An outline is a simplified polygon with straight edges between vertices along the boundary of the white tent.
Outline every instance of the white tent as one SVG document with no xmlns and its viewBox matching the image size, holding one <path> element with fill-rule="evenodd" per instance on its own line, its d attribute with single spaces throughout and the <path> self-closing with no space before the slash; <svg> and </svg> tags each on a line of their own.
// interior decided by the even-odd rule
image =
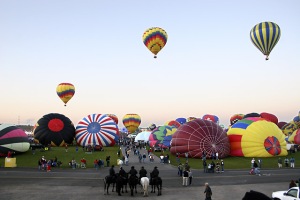
<svg viewBox="0 0 300 200">
<path fill-rule="evenodd" d="M 149 137 L 151 133 L 150 131 L 145 131 L 138 133 L 138 134 L 135 138 L 135 142 L 141 141 L 148 142 L 149 141 Z"/>
</svg>

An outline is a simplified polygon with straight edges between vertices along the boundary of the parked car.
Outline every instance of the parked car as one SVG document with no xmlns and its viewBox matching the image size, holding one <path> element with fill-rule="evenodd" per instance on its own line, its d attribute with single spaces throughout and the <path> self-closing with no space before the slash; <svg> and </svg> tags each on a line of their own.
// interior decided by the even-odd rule
<svg viewBox="0 0 300 200">
<path fill-rule="evenodd" d="M 277 191 L 272 193 L 272 198 L 275 200 L 300 200 L 299 193 L 299 187 L 293 187 L 288 190 L 282 191 Z"/>
</svg>

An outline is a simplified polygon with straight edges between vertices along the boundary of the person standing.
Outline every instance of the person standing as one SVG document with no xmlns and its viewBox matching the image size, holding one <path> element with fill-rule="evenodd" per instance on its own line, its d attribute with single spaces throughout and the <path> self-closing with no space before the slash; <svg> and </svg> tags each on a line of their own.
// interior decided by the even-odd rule
<svg viewBox="0 0 300 200">
<path fill-rule="evenodd" d="M 185 169 L 183 172 L 183 177 L 182 175 L 183 179 L 183 184 L 181 185 L 186 186 L 188 185 L 189 172 Z"/>
<path fill-rule="evenodd" d="M 203 160 L 203 165 L 204 173 L 208 172 L 207 171 L 207 165 L 206 160 Z"/>
<path fill-rule="evenodd" d="M 189 185 L 191 185 L 193 176 L 192 175 L 192 170 L 190 168 L 189 173 Z"/>
<path fill-rule="evenodd" d="M 290 167 L 293 168 L 295 167 L 295 160 L 292 156 L 290 159 Z"/>
<path fill-rule="evenodd" d="M 253 158 L 251 161 L 251 169 L 254 168 L 255 159 Z"/>
<path fill-rule="evenodd" d="M 258 158 L 258 166 L 261 170 L 262 166 L 262 162 L 261 158 Z"/>
<path fill-rule="evenodd" d="M 289 167 L 289 159 L 286 157 L 284 161 L 285 165 L 285 167 Z"/>
<path fill-rule="evenodd" d="M 189 156 L 188 152 L 185 153 L 186 163 L 188 160 L 188 156 Z"/>
<path fill-rule="evenodd" d="M 219 155 L 217 151 L 215 155 L 216 155 L 216 160 L 219 160 Z"/>
<path fill-rule="evenodd" d="M 65 144 L 65 151 L 68 152 L 68 146 L 69 145 Z"/>
<path fill-rule="evenodd" d="M 221 166 L 221 172 L 224 172 L 224 161 L 222 159 L 220 164 Z"/>
<path fill-rule="evenodd" d="M 183 166 L 180 162 L 178 166 L 178 175 L 181 177 L 183 173 Z"/>
<path fill-rule="evenodd" d="M 212 191 L 208 183 L 205 183 L 205 192 L 204 190 L 205 196 L 205 200 L 213 200 L 211 199 L 212 193 Z"/>
<path fill-rule="evenodd" d="M 278 168 L 282 168 L 282 160 L 280 156 L 278 159 Z"/>
<path fill-rule="evenodd" d="M 106 163 L 108 168 L 110 165 L 110 156 L 107 156 L 106 159 Z"/>
</svg>

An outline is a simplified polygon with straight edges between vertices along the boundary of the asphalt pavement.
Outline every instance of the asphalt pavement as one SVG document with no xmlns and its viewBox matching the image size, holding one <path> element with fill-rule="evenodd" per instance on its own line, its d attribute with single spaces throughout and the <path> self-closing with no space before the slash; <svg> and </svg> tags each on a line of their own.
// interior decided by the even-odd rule
<svg viewBox="0 0 300 200">
<path fill-rule="evenodd" d="M 157 196 L 157 194 L 150 193 L 148 198 L 161 200 L 189 198 L 190 199 L 204 199 L 204 183 L 208 182 L 212 188 L 213 194 L 212 199 L 217 200 L 241 200 L 246 192 L 253 190 L 261 192 L 271 197 L 273 191 L 288 189 L 288 185 L 291 179 L 300 179 L 300 168 L 290 169 L 262 169 L 262 176 L 250 175 L 247 170 L 227 170 L 223 173 L 203 173 L 203 170 L 192 169 L 193 173 L 193 178 L 192 185 L 186 187 L 182 185 L 182 178 L 177 175 L 177 167 L 169 164 L 161 164 L 159 158 L 155 156 L 152 164 L 147 157 L 145 163 L 140 163 L 137 156 L 130 152 L 128 167 L 123 165 L 123 168 L 128 172 L 131 166 L 135 166 L 138 171 L 143 165 L 149 174 L 156 165 L 159 169 L 163 182 L 162 196 Z M 116 192 L 110 192 L 110 195 L 105 195 L 104 190 L 103 178 L 108 174 L 109 168 L 105 167 L 98 170 L 90 168 L 88 169 L 61 169 L 55 168 L 50 172 L 40 171 L 36 169 L 28 168 L 0 168 L 0 199 L 23 199 L 38 200 L 46 198 L 49 199 L 70 199 L 74 200 L 81 199 L 138 199 L 147 198 L 142 196 L 140 187 L 138 193 L 131 197 L 129 193 L 125 193 L 121 196 L 117 196 Z M 115 166 L 117 172 L 120 166 Z M 141 154 L 147 151 L 142 149 Z"/>
</svg>

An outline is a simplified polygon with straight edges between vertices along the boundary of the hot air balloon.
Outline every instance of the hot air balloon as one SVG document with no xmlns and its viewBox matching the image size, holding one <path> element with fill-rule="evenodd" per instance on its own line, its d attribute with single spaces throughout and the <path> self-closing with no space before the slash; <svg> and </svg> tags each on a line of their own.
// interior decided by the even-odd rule
<svg viewBox="0 0 300 200">
<path fill-rule="evenodd" d="M 33 132 L 34 136 L 34 140 L 41 144 L 47 146 L 51 143 L 51 146 L 64 146 L 67 142 L 67 144 L 71 144 L 73 142 L 75 134 L 75 128 L 71 120 L 67 117 L 61 114 L 55 113 L 51 113 L 49 114 L 43 116 L 43 117 L 39 119 L 34 128 Z"/>
<path fill-rule="evenodd" d="M 231 116 L 230 120 L 230 124 L 232 125 L 238 121 L 244 118 L 244 114 L 233 114 L 235 115 Z"/>
<path fill-rule="evenodd" d="M 21 129 L 13 125 L 9 124 L 1 124 L 0 127 L 0 154 L 7 154 L 9 150 L 10 151 L 18 153 L 29 151 L 30 145 L 27 134 Z"/>
<path fill-rule="evenodd" d="M 288 138 L 288 141 L 295 144 L 300 144 L 300 129 L 295 130 Z"/>
<path fill-rule="evenodd" d="M 82 146 L 94 145 L 97 146 L 97 145 L 104 146 L 113 146 L 119 139 L 118 133 L 118 128 L 116 124 L 113 119 L 112 119 L 106 115 L 98 114 L 92 114 L 87 116 L 77 123 L 76 130 L 75 138 L 77 143 Z"/>
<path fill-rule="evenodd" d="M 279 40 L 281 35 L 281 31 L 279 26 L 275 23 L 271 22 L 263 22 L 256 25 L 251 29 L 250 33 L 250 37 L 253 44 L 266 56 L 266 60 L 268 60 L 269 55 Z"/>
<path fill-rule="evenodd" d="M 173 126 L 177 128 L 181 125 L 180 123 L 174 120 L 172 120 L 165 123 L 165 125 L 169 126 Z"/>
<path fill-rule="evenodd" d="M 260 116 L 265 119 L 271 122 L 272 122 L 277 125 L 278 123 L 278 118 L 273 114 L 265 112 L 261 112 L 263 113 L 260 113 Z"/>
<path fill-rule="evenodd" d="M 145 131 L 138 133 L 136 137 L 135 138 L 135 142 L 144 141 L 144 142 L 148 142 L 149 141 L 149 137 L 151 133 L 151 131 Z"/>
<path fill-rule="evenodd" d="M 114 120 L 115 123 L 118 124 L 118 117 L 114 114 L 107 114 L 107 116 Z"/>
<path fill-rule="evenodd" d="M 205 114 L 202 118 L 202 119 L 215 122 L 215 123 L 219 124 L 219 118 L 217 116 L 209 114 Z"/>
<path fill-rule="evenodd" d="M 155 55 L 154 58 L 158 57 L 156 56 L 162 48 L 166 45 L 168 36 L 167 35 L 166 31 L 161 28 L 157 27 L 153 27 L 146 30 L 143 35 L 143 41 L 146 47 Z"/>
<path fill-rule="evenodd" d="M 127 129 L 129 133 L 134 133 L 139 126 L 141 122 L 141 119 L 139 115 L 137 114 L 126 114 L 123 118 L 123 123 L 124 125 Z"/>
<path fill-rule="evenodd" d="M 230 127 L 227 133 L 230 141 L 230 156 L 257 157 L 287 156 L 287 151 L 285 137 L 281 130 L 279 129 L 277 125 L 263 118 L 259 117 L 249 117 L 238 121 Z"/>
<path fill-rule="evenodd" d="M 61 83 L 57 86 L 56 90 L 57 94 L 61 100 L 65 103 L 65 107 L 67 103 L 74 95 L 75 93 L 75 88 L 73 84 L 69 83 Z"/>
<path fill-rule="evenodd" d="M 159 146 L 163 148 L 167 148 L 170 147 L 171 143 L 170 145 L 172 139 L 172 135 L 176 132 L 177 128 L 175 126 L 171 126 L 165 125 L 163 126 L 159 126 L 151 132 L 150 136 L 149 137 L 149 143 L 151 147 Z"/>
<path fill-rule="evenodd" d="M 178 118 L 175 120 L 181 124 L 183 124 L 187 122 L 186 118 Z"/>
<path fill-rule="evenodd" d="M 230 146 L 228 138 L 225 131 L 217 124 L 211 121 L 200 119 L 195 119 L 184 124 L 179 127 L 172 137 L 171 149 L 171 153 L 175 155 L 177 153 L 183 155 L 187 152 L 190 157 L 197 158 L 201 158 L 204 151 L 208 157 L 211 158 L 213 153 L 219 153 L 219 158 L 223 158 L 228 156 L 230 152 Z"/>
</svg>

